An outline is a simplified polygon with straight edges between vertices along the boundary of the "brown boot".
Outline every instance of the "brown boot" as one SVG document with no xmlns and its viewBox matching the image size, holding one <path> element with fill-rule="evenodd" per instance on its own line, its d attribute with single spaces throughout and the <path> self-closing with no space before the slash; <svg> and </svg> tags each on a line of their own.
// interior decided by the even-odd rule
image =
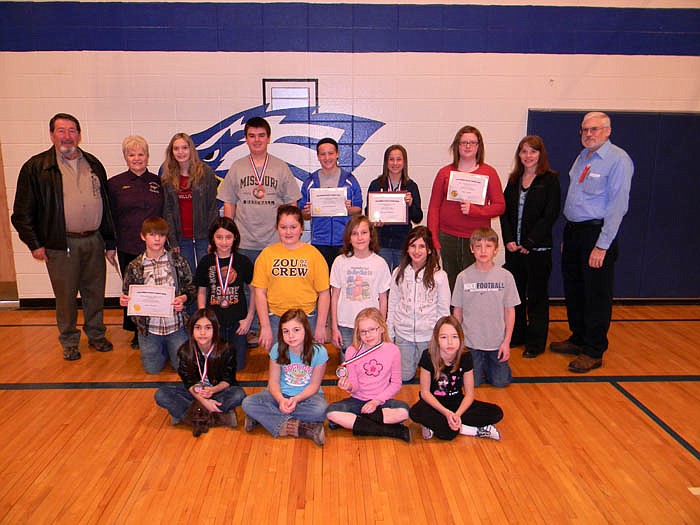
<svg viewBox="0 0 700 525">
<path fill-rule="evenodd" d="M 287 424 L 282 425 L 279 432 L 279 436 L 282 437 L 286 436 L 299 437 L 299 420 L 291 418 L 285 423 Z"/>
<path fill-rule="evenodd" d="M 325 435 L 323 423 L 319 422 L 299 422 L 298 429 L 298 433 L 299 437 L 311 439 L 316 445 L 323 446 L 325 443 Z"/>
</svg>

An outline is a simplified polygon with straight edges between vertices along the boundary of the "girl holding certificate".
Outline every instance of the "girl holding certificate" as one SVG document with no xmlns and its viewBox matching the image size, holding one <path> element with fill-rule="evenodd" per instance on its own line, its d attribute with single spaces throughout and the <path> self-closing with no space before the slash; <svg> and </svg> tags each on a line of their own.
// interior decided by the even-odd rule
<svg viewBox="0 0 700 525">
<path fill-rule="evenodd" d="M 515 165 L 504 192 L 506 209 L 500 219 L 504 244 L 506 248 L 504 267 L 513 274 L 521 302 L 515 309 L 516 316 L 511 345 L 525 344 L 523 358 L 534 358 L 544 352 L 548 333 L 549 311 L 548 282 L 552 266 L 552 227 L 559 214 L 561 197 L 558 174 L 550 169 L 545 146 L 540 136 L 527 136 L 520 141 L 515 154 Z"/>
<path fill-rule="evenodd" d="M 476 127 L 464 126 L 456 134 L 450 147 L 453 158 L 452 163 L 440 169 L 434 181 L 428 211 L 428 226 L 433 235 L 433 239 L 442 259 L 443 267 L 447 274 L 451 289 L 453 289 L 457 274 L 475 261 L 468 246 L 472 231 L 481 227 L 490 227 L 492 218 L 500 216 L 505 209 L 505 205 L 500 180 L 496 170 L 485 162 L 485 149 L 481 133 Z M 449 200 L 448 189 L 452 172 L 458 174 L 463 173 L 481 175 L 488 177 L 485 199 L 483 203 L 473 203 L 466 201 Z"/>
<path fill-rule="evenodd" d="M 218 215 L 218 207 L 216 199 L 217 183 L 212 169 L 200 160 L 192 139 L 185 133 L 177 133 L 172 138 L 166 150 L 165 161 L 162 166 L 161 178 L 164 191 L 164 217 L 168 221 L 169 231 L 168 241 L 172 250 L 183 255 L 194 273 L 198 263 L 207 252 L 208 242 L 207 235 L 210 224 Z"/>
<path fill-rule="evenodd" d="M 262 251 L 255 264 L 253 280 L 251 284 L 255 291 L 255 303 L 261 327 L 260 345 L 268 351 L 273 341 L 273 334 L 277 334 L 280 318 L 289 309 L 302 309 L 307 316 L 316 341 L 323 344 L 326 338 L 326 323 L 330 301 L 328 268 L 324 258 L 316 248 L 301 241 L 303 226 L 302 212 L 298 207 L 291 205 L 281 205 L 277 211 L 277 226 L 280 242 L 267 247 Z"/>
<path fill-rule="evenodd" d="M 405 192 L 405 199 L 408 210 L 408 222 L 404 224 L 389 224 L 385 225 L 380 221 L 374 221 L 374 225 L 378 230 L 380 248 L 379 255 L 385 259 L 391 271 L 400 264 L 401 249 L 408 233 L 411 228 L 411 223 L 417 224 L 421 222 L 423 218 L 420 193 L 417 184 L 408 177 L 408 161 L 406 148 L 397 144 L 388 147 L 384 152 L 383 173 L 369 184 L 368 192 Z"/>
<path fill-rule="evenodd" d="M 451 296 L 447 274 L 441 269 L 430 231 L 424 226 L 418 226 L 410 231 L 403 247 L 400 265 L 392 274 L 387 319 L 390 337 L 400 349 L 402 362 L 402 379 L 405 383 L 414 379 L 421 354 L 428 346 L 435 324 L 439 318 L 449 314 Z"/>
<path fill-rule="evenodd" d="M 321 168 L 310 175 L 302 185 L 301 190 L 301 198 L 298 203 L 305 219 L 311 221 L 311 244 L 319 250 L 324 257 L 329 269 L 338 255 L 343 244 L 343 231 L 351 216 L 360 214 L 362 210 L 362 195 L 360 186 L 356 178 L 350 173 L 342 169 L 338 165 L 339 151 L 337 142 L 331 138 L 323 138 L 316 144 L 317 155 Z M 344 188 L 346 195 L 345 203 L 346 215 L 342 216 L 312 216 L 311 203 L 311 190 L 321 188 Z"/>
<path fill-rule="evenodd" d="M 327 351 L 323 345 L 313 343 L 313 336 L 305 313 L 298 309 L 292 309 L 282 314 L 277 341 L 270 351 L 268 388 L 243 400 L 243 409 L 245 413 L 245 431 L 250 432 L 259 422 L 275 437 L 285 436 L 304 437 L 312 440 L 321 447 L 325 442 L 324 423 L 327 404 L 321 386 L 328 358 Z"/>
<path fill-rule="evenodd" d="M 408 406 L 405 402 L 392 399 L 401 389 L 401 358 L 398 348 L 388 340 L 386 321 L 377 308 L 366 308 L 356 316 L 353 345 L 348 348 L 345 355 L 346 360 L 339 366 L 336 372 L 339 378 L 338 387 L 349 393 L 351 397 L 334 403 L 328 407 L 327 414 L 330 428 L 341 426 L 347 429 L 352 429 L 354 435 L 392 437 L 410 442 L 410 430 L 402 424 L 408 417 Z"/>
</svg>

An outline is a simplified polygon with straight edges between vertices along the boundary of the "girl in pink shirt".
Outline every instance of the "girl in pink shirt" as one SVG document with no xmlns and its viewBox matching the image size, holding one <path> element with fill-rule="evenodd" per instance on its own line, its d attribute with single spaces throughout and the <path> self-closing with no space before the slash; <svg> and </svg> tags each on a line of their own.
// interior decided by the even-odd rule
<svg viewBox="0 0 700 525">
<path fill-rule="evenodd" d="M 393 437 L 410 442 L 410 431 L 402 423 L 408 419 L 408 406 L 405 402 L 391 399 L 401 389 L 401 356 L 398 348 L 389 340 L 387 326 L 383 316 L 377 308 L 366 308 L 358 313 L 356 318 L 352 345 L 346 350 L 345 359 L 336 372 L 339 378 L 338 387 L 352 396 L 329 406 L 327 412 L 330 428 L 344 427 L 352 430 L 354 435 L 368 435 Z"/>
</svg>

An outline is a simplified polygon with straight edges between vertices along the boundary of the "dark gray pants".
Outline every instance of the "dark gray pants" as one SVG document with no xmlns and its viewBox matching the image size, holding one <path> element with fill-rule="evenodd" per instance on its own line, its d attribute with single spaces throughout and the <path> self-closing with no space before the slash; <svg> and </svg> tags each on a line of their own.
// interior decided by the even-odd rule
<svg viewBox="0 0 700 525">
<path fill-rule="evenodd" d="M 89 341 L 102 340 L 105 336 L 106 329 L 103 320 L 103 314 L 106 272 L 106 266 L 103 240 L 99 232 L 86 238 L 67 238 L 68 251 L 46 249 L 47 267 L 56 301 L 56 317 L 59 334 L 59 341 L 63 348 L 79 346 L 80 333 L 76 326 L 77 322 L 77 293 L 80 292 L 85 320 L 83 329 Z"/>
</svg>

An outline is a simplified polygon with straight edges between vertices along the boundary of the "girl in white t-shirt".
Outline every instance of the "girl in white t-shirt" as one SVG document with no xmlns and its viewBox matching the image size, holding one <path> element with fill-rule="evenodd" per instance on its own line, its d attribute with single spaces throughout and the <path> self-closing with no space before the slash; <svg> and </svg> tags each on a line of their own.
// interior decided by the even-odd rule
<svg viewBox="0 0 700 525">
<path fill-rule="evenodd" d="M 334 260 L 330 275 L 331 297 L 331 320 L 332 342 L 341 350 L 341 360 L 345 351 L 352 343 L 354 325 L 357 314 L 365 308 L 374 307 L 385 317 L 387 312 L 387 292 L 390 286 L 391 276 L 385 260 L 378 255 L 379 247 L 376 230 L 365 215 L 358 215 L 351 218 L 344 230 L 342 254 Z"/>
<path fill-rule="evenodd" d="M 451 296 L 447 274 L 440 266 L 439 256 L 435 248 L 430 230 L 424 226 L 417 226 L 410 231 L 402 249 L 401 262 L 392 275 L 387 320 L 390 337 L 400 349 L 402 361 L 402 380 L 406 382 L 414 379 L 419 360 L 423 352 L 427 348 L 436 322 L 442 317 L 450 314 L 450 304 Z"/>
<path fill-rule="evenodd" d="M 306 314 L 300 309 L 290 309 L 281 316 L 277 342 L 270 351 L 268 388 L 245 399 L 242 407 L 245 414 L 245 431 L 250 432 L 258 423 L 262 425 L 275 437 L 288 436 L 309 438 L 319 445 L 323 445 L 325 441 L 323 422 L 327 405 L 321 386 L 328 358 L 324 345 L 313 343 L 313 336 Z"/>
</svg>

